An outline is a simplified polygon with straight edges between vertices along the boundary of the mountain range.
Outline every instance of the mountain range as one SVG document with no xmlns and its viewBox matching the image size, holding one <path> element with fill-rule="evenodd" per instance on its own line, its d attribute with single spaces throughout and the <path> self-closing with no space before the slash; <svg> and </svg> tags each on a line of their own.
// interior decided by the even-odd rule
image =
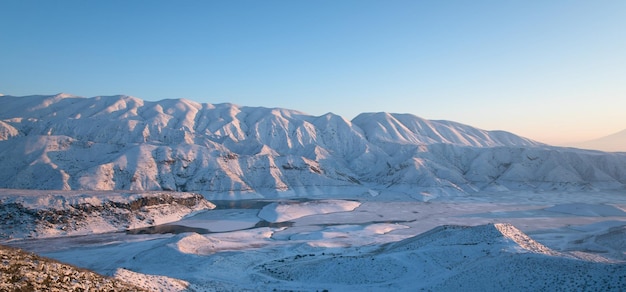
<svg viewBox="0 0 626 292">
<path fill-rule="evenodd" d="M 626 186 L 626 154 L 550 146 L 503 131 L 487 131 L 451 121 L 428 120 L 409 114 L 363 113 L 350 120 L 331 113 L 315 116 L 289 109 L 238 106 L 233 104 L 210 104 L 181 99 L 150 101 L 123 95 L 86 98 L 64 94 L 15 97 L 6 95 L 0 98 L 0 187 L 22 189 L 91 190 L 170 190 L 199 192 L 213 198 L 245 198 L 285 196 L 343 194 L 349 189 L 365 196 L 404 194 L 424 200 L 447 194 L 464 194 L 481 191 L 532 190 L 577 190 L 622 189 Z"/>
</svg>

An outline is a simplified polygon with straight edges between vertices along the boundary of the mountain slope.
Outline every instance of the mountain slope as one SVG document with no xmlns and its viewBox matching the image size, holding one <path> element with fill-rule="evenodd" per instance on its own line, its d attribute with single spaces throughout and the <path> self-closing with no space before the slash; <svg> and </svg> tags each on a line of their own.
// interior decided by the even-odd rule
<svg viewBox="0 0 626 292">
<path fill-rule="evenodd" d="M 395 144 L 407 144 L 424 145 L 442 143 L 462 146 L 485 147 L 508 146 L 537 146 L 541 145 L 540 143 L 505 132 L 501 131 L 488 131 L 482 130 L 458 123 L 447 121 L 432 121 L 424 119 L 408 114 L 370 113 L 364 113 L 357 116 L 353 121 L 357 125 L 366 131 L 368 140 L 379 142 L 387 142 Z"/>
<path fill-rule="evenodd" d="M 291 110 L 236 106 L 232 104 L 204 104 L 182 99 L 151 102 L 128 96 L 116 96 L 85 98 L 64 94 L 50 96 L 0 96 L 0 187 L 44 189 L 141 190 L 166 190 L 193 191 L 234 197 L 308 195 L 340 193 L 347 187 L 366 191 L 370 189 L 409 193 L 421 199 L 442 194 L 483 190 L 532 189 L 536 190 L 561 189 L 623 188 L 626 181 L 626 155 L 552 147 L 502 131 L 485 131 L 454 122 L 425 120 L 409 114 L 365 113 L 350 121 L 331 113 L 318 117 Z"/>
</svg>

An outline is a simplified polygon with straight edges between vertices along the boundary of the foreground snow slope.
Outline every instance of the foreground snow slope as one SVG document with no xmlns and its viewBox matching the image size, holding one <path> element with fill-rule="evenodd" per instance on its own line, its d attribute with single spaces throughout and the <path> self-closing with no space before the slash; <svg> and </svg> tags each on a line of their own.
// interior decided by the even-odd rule
<svg viewBox="0 0 626 292">
<path fill-rule="evenodd" d="M 2 188 L 77 190 L 162 190 L 195 191 L 230 198 L 262 196 L 310 196 L 342 192 L 347 188 L 369 194 L 410 193 L 416 198 L 426 200 L 440 195 L 473 192 L 480 190 L 566 190 L 623 189 L 626 182 L 626 154 L 601 152 L 552 147 L 502 131 L 485 131 L 454 122 L 425 120 L 409 114 L 363 113 L 351 121 L 330 113 L 322 116 L 312 116 L 292 110 L 237 106 L 232 104 L 204 104 L 182 99 L 151 102 L 128 96 L 113 96 L 86 98 L 61 94 L 52 96 L 0 96 L 0 184 Z"/>
<path fill-rule="evenodd" d="M 138 273 L 167 275 L 171 282 L 180 279 L 188 283 L 198 291 L 274 291 L 418 291 L 422 289 L 428 291 L 620 291 L 626 284 L 626 264 L 579 259 L 551 249 L 533 240 L 510 224 L 488 224 L 471 227 L 465 226 L 442 226 L 420 235 L 387 244 L 352 248 L 332 248 L 298 244 L 296 239 L 278 242 L 271 239 L 278 230 L 265 227 L 251 230 L 205 236 L 193 233 L 181 234 L 168 238 L 117 245 L 106 245 L 81 251 L 67 251 L 54 253 L 49 256 L 73 261 L 105 273 L 120 273 L 115 266 L 122 266 Z M 139 274 L 134 277 L 144 282 Z M 116 265 L 112 265 L 106 262 L 116 261 Z M 215 247 L 224 247 L 221 252 Z"/>
<path fill-rule="evenodd" d="M 319 254 L 297 255 L 274 260 L 258 266 L 257 270 L 261 273 L 284 282 L 295 289 L 333 287 L 338 290 L 359 288 L 376 290 L 413 291 L 421 289 L 437 291 L 456 291 L 469 289 L 473 291 L 536 291 L 617 290 L 626 285 L 626 265 L 598 263 L 578 260 L 551 250 L 533 240 L 510 224 L 489 224 L 474 227 L 460 226 L 441 226 L 423 234 L 390 244 L 369 252 L 358 252 L 350 254 Z M 308 283 L 298 288 L 297 283 Z"/>
</svg>

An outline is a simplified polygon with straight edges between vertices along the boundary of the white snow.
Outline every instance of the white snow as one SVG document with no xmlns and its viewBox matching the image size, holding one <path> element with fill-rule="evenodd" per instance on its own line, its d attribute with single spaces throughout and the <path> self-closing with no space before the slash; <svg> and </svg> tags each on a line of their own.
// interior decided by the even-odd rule
<svg viewBox="0 0 626 292">
<path fill-rule="evenodd" d="M 175 245 L 176 249 L 182 253 L 202 255 L 208 255 L 218 252 L 239 250 L 243 250 L 253 248 L 258 248 L 267 245 L 274 231 L 267 227 L 253 229 L 214 234 L 204 236 L 199 234 L 194 233 L 186 236 L 179 240 Z"/>
<path fill-rule="evenodd" d="M 321 201 L 307 202 L 288 202 L 272 203 L 262 208 L 259 213 L 259 217 L 270 222 L 284 222 L 307 216 L 319 214 L 326 214 L 340 212 L 351 211 L 358 207 L 361 203 L 356 201 L 336 200 L 319 200 Z"/>
<path fill-rule="evenodd" d="M 283 231 L 276 232 L 272 238 L 277 239 L 287 239 L 293 242 L 302 242 L 311 247 L 320 247 L 331 248 L 359 246 L 377 244 L 383 243 L 404 238 L 402 235 L 399 236 L 388 233 L 401 229 L 406 229 L 411 228 L 405 225 L 382 223 L 373 223 L 375 224 L 351 225 L 336 225 L 319 228 L 289 228 Z"/>
</svg>

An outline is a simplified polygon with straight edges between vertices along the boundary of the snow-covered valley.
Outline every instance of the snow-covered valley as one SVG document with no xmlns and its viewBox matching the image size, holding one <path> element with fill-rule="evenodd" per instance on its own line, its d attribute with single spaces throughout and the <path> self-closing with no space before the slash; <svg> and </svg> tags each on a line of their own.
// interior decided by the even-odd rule
<svg viewBox="0 0 626 292">
<path fill-rule="evenodd" d="M 52 96 L 0 97 L 0 244 L 18 247 L 156 291 L 414 291 L 421 290 L 444 291 L 477 290 L 622 291 L 626 284 L 626 153 L 614 153 L 550 146 L 502 131 L 487 131 L 454 122 L 426 120 L 410 114 L 364 113 L 350 121 L 331 113 L 317 117 L 291 110 L 240 106 L 229 104 L 202 104 L 182 99 L 151 102 L 128 96 L 84 98 L 61 94 Z"/>
<path fill-rule="evenodd" d="M 311 200 L 293 199 L 216 202 L 217 208 L 193 213 L 179 220 L 162 225 L 171 227 L 85 234 L 77 236 L 45 237 L 5 240 L 1 243 L 18 247 L 150 289 L 165 291 L 289 291 L 390 291 L 434 290 L 438 291 L 483 290 L 620 291 L 626 284 L 626 197 L 621 192 L 575 193 L 497 192 L 425 202 L 413 201 L 381 201 L 369 199 L 331 199 Z M 40 196 L 47 191 L 31 191 Z M 101 223 L 88 221 L 96 227 Z"/>
</svg>

